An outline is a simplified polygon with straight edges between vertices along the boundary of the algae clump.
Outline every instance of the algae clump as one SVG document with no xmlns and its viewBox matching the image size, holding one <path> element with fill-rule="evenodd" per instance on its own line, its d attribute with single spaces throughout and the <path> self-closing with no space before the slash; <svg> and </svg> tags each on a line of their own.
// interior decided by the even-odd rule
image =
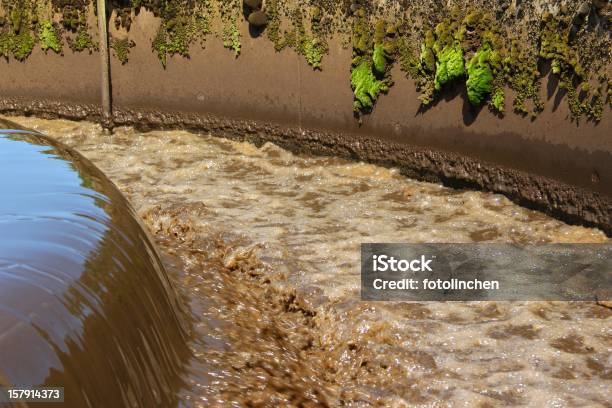
<svg viewBox="0 0 612 408">
<path fill-rule="evenodd" d="M 369 111 L 372 109 L 374 102 L 378 97 L 380 93 L 388 91 L 388 85 L 383 81 L 377 79 L 372 71 L 372 66 L 370 62 L 366 60 L 361 60 L 356 64 L 351 73 L 351 85 L 355 95 L 354 110 L 357 113 L 364 111 Z"/>
<path fill-rule="evenodd" d="M 122 65 L 127 63 L 128 61 L 130 49 L 135 46 L 135 43 L 126 38 L 118 39 L 112 38 L 110 44 L 110 45 L 114 52 L 116 57 L 120 61 Z"/>
<path fill-rule="evenodd" d="M 540 83 L 539 78 L 540 73 L 537 68 L 537 56 L 530 54 L 526 49 L 521 48 L 517 40 L 513 40 L 509 51 L 503 61 L 503 68 L 504 78 L 507 84 L 516 92 L 516 96 L 513 102 L 513 110 L 517 113 L 523 115 L 529 114 L 534 118 L 543 108 L 543 103 L 539 96 Z M 533 109 L 530 113 L 526 103 L 530 99 L 533 105 Z"/>
<path fill-rule="evenodd" d="M 323 56 L 327 54 L 329 48 L 326 40 L 324 37 L 321 25 L 320 15 L 315 8 L 311 17 L 311 33 L 307 33 L 303 20 L 303 14 L 302 10 L 298 9 L 293 13 L 292 20 L 294 28 L 292 35 L 294 39 L 288 41 L 294 43 L 297 53 L 303 55 L 306 59 L 307 63 L 314 69 L 321 69 Z M 290 45 L 287 41 L 287 45 Z"/>
<path fill-rule="evenodd" d="M 568 16 L 563 16 L 564 12 L 557 16 L 547 13 L 542 16 L 543 26 L 540 35 L 540 57 L 551 61 L 551 69 L 553 73 L 559 76 L 559 88 L 567 91 L 567 99 L 572 119 L 577 121 L 584 115 L 597 122 L 601 119 L 602 111 L 600 97 L 596 94 L 589 95 L 592 100 L 588 101 L 590 88 L 589 83 L 588 64 L 589 60 L 587 56 L 580 52 L 579 47 L 572 39 L 573 37 L 571 28 L 574 24 L 568 24 Z M 583 65 L 584 61 L 588 65 Z"/>
<path fill-rule="evenodd" d="M 25 32 L 15 36 L 13 47 L 13 55 L 16 59 L 20 61 L 24 61 L 31 53 L 34 47 L 36 40 L 29 32 Z"/>
<path fill-rule="evenodd" d="M 46 51 L 50 49 L 56 53 L 61 53 L 62 49 L 61 41 L 53 25 L 50 21 L 46 21 L 41 24 L 39 35 L 42 50 Z"/>
<path fill-rule="evenodd" d="M 469 102 L 474 106 L 478 106 L 482 104 L 490 93 L 491 93 L 492 87 L 493 76 L 488 66 L 484 64 L 474 63 L 468 65 L 468 80 L 466 81 L 468 97 Z"/>
<path fill-rule="evenodd" d="M 82 25 L 78 29 L 77 34 L 74 39 L 68 39 L 67 41 L 71 49 L 75 52 L 80 52 L 88 49 L 90 53 L 95 50 L 97 50 L 97 46 L 93 42 L 92 38 L 87 30 L 87 26 Z"/>
<path fill-rule="evenodd" d="M 241 52 L 241 35 L 238 24 L 239 17 L 242 13 L 242 2 L 239 0 L 226 0 L 219 3 L 219 12 L 221 19 L 222 26 L 221 35 L 221 39 L 225 48 L 232 50 L 237 58 Z"/>
<path fill-rule="evenodd" d="M 436 61 L 434 52 L 433 48 L 434 40 L 433 35 L 430 30 L 426 35 L 425 42 L 421 46 L 421 51 L 419 57 L 419 61 L 423 69 L 427 72 L 435 72 L 436 66 Z"/>
<path fill-rule="evenodd" d="M 434 101 L 436 92 L 440 91 L 444 85 L 452 82 L 464 76 L 465 72 L 464 54 L 461 44 L 464 28 L 456 22 L 447 19 L 437 25 L 434 30 L 426 30 L 417 62 L 413 62 L 406 50 L 404 52 L 402 67 L 417 83 L 417 87 L 421 94 L 418 98 L 423 106 L 428 106 Z M 409 46 L 403 45 L 405 49 Z"/>
<path fill-rule="evenodd" d="M 460 44 L 457 42 L 450 45 L 446 45 L 437 55 L 435 81 L 434 85 L 436 90 L 440 90 L 444 84 L 449 83 L 463 76 L 465 72 L 463 57 L 463 51 Z"/>
<path fill-rule="evenodd" d="M 279 9 L 278 0 L 268 0 L 266 3 L 266 12 L 268 16 L 268 26 L 267 24 L 266 34 L 268 38 L 274 45 L 275 51 L 280 51 L 288 45 L 286 40 L 284 40 L 281 34 L 281 18 Z"/>
<path fill-rule="evenodd" d="M 474 106 L 478 106 L 482 104 L 491 93 L 493 88 L 494 72 L 499 66 L 500 60 L 499 55 L 496 51 L 492 50 L 489 44 L 485 43 L 476 53 L 467 64 L 467 70 L 468 78 L 466 82 L 468 97 L 469 102 Z"/>
<path fill-rule="evenodd" d="M 192 40 L 194 34 L 194 30 L 192 25 L 185 21 L 174 21 L 171 27 L 164 23 L 160 25 L 158 32 L 153 42 L 152 47 L 157 53 L 164 69 L 167 63 L 167 57 L 177 54 L 185 57 L 189 57 L 189 46 Z M 121 61 L 124 55 L 126 59 L 130 47 L 122 47 L 121 44 L 111 44 L 115 50 L 117 56 Z"/>
<path fill-rule="evenodd" d="M 505 94 L 503 89 L 501 88 L 497 88 L 494 92 L 492 97 L 491 100 L 491 104 L 494 110 L 495 110 L 500 113 L 504 113 L 505 111 Z"/>
<path fill-rule="evenodd" d="M 357 116 L 371 111 L 379 95 L 387 92 L 392 83 L 390 72 L 390 64 L 394 61 L 389 53 L 395 51 L 395 43 L 394 39 L 395 31 L 391 26 L 387 32 L 387 23 L 383 19 L 377 22 L 373 34 L 366 11 L 361 9 L 356 12 L 353 28 L 353 58 L 351 70 L 351 86 L 354 93 L 353 110 Z"/>
<path fill-rule="evenodd" d="M 376 73 L 380 75 L 384 75 L 386 68 L 386 58 L 384 49 L 384 45 L 378 44 L 374 46 L 373 54 L 372 59 L 373 57 L 373 65 Z"/>
<path fill-rule="evenodd" d="M 152 43 L 152 50 L 157 53 L 158 57 L 164 68 L 166 67 L 168 56 L 172 56 L 177 54 L 183 57 L 189 57 L 190 45 L 198 39 L 202 45 L 206 39 L 206 35 L 210 33 L 210 27 L 212 15 L 212 6 L 209 0 L 202 0 L 188 8 L 178 3 L 167 2 L 167 7 L 163 10 L 162 19 L 156 35 Z"/>
<path fill-rule="evenodd" d="M 395 47 L 392 41 L 385 41 L 386 33 L 386 22 L 381 19 L 376 22 L 374 34 L 374 45 L 372 54 L 373 66 L 378 76 L 382 76 L 385 74 L 387 66 L 387 54 L 385 48 L 390 49 Z"/>
<path fill-rule="evenodd" d="M 223 43 L 224 47 L 228 48 L 234 51 L 235 56 L 238 57 L 241 52 L 241 35 L 235 22 L 229 26 L 224 29 L 223 34 Z"/>
<path fill-rule="evenodd" d="M 317 40 L 316 37 L 312 39 L 307 39 L 302 42 L 302 51 L 306 58 L 308 64 L 312 66 L 315 69 L 321 69 L 322 65 L 321 64 L 323 56 L 327 53 L 328 48 L 326 44 Z"/>
</svg>

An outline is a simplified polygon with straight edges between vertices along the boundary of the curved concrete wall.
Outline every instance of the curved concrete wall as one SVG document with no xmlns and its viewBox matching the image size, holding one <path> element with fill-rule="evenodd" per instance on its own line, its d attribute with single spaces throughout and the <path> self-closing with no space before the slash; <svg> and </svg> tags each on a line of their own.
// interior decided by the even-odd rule
<svg viewBox="0 0 612 408">
<path fill-rule="evenodd" d="M 396 83 L 378 102 L 372 114 L 364 117 L 361 125 L 353 115 L 349 76 L 351 51 L 332 41 L 321 72 L 315 71 L 298 55 L 290 51 L 276 52 L 270 42 L 250 36 L 245 26 L 242 42 L 242 53 L 238 59 L 217 40 L 208 40 L 205 49 L 193 47 L 190 58 L 171 57 L 165 70 L 148 46 L 155 35 L 157 23 L 150 13 L 142 12 L 134 20 L 129 37 L 140 45 L 131 50 L 129 64 L 122 65 L 113 58 L 111 72 L 116 124 L 132 124 L 142 127 L 188 127 L 256 141 L 270 140 L 294 150 L 337 155 L 400 167 L 409 176 L 460 186 L 474 187 L 503 193 L 519 203 L 540 209 L 568 221 L 597 226 L 612 234 L 612 143 L 609 108 L 605 108 L 603 120 L 597 124 L 583 120 L 579 125 L 570 121 L 567 107 L 554 92 L 554 77 L 543 80 L 542 98 L 547 101 L 544 112 L 534 121 L 510 113 L 500 119 L 485 108 L 475 113 L 467 101 L 463 86 L 448 90 L 445 97 L 425 112 L 420 112 L 415 85 L 397 69 L 393 76 Z M 99 116 L 99 55 L 72 54 L 69 50 L 64 57 L 47 55 L 36 49 L 26 63 L 0 61 L 0 111 L 94 119 Z"/>
</svg>

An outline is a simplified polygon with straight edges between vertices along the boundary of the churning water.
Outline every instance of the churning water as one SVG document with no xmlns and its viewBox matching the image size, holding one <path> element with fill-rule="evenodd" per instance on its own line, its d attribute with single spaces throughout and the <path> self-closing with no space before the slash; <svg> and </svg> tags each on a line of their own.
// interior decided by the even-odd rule
<svg viewBox="0 0 612 408">
<path fill-rule="evenodd" d="M 515 205 L 502 196 L 488 193 L 451 190 L 438 185 L 409 180 L 394 170 L 332 158 L 297 156 L 270 144 L 259 146 L 180 131 L 137 132 L 129 128 L 119 128 L 113 136 L 105 135 L 96 124 L 11 117 L 20 124 L 44 132 L 77 149 L 102 169 L 127 197 L 153 233 L 167 270 L 189 308 L 194 322 L 190 345 L 193 355 L 180 400 L 186 406 L 243 405 L 412 406 L 609 406 L 611 400 L 612 358 L 611 310 L 591 303 L 544 302 L 368 303 L 359 301 L 359 244 L 363 242 L 607 242 L 601 231 L 569 225 Z"/>
</svg>

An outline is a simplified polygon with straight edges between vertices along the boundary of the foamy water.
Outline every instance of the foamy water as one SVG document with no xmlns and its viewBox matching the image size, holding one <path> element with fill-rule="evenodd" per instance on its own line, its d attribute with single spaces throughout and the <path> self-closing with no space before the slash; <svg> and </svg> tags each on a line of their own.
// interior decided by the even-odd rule
<svg viewBox="0 0 612 408">
<path fill-rule="evenodd" d="M 610 406 L 612 370 L 610 310 L 596 304 L 536 302 L 379 303 L 359 302 L 359 245 L 365 242 L 603 242 L 608 239 L 598 230 L 572 226 L 517 206 L 501 195 L 448 189 L 439 185 L 408 180 L 395 170 L 337 159 L 297 156 L 268 143 L 264 147 L 180 131 L 140 133 L 128 128 L 117 129 L 115 135 L 105 135 L 95 124 L 22 118 L 8 118 L 27 127 L 37 129 L 79 150 L 110 177 L 130 200 L 155 235 L 176 283 L 199 323 L 194 334 L 191 386 L 182 397 L 185 405 L 237 405 L 261 402 L 268 405 L 295 405 L 478 406 L 518 405 L 533 406 Z"/>
</svg>

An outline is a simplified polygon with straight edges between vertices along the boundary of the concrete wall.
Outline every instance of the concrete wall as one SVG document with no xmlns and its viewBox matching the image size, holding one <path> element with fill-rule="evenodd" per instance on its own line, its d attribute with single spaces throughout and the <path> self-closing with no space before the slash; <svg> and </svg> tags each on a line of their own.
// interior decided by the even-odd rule
<svg viewBox="0 0 612 408">
<path fill-rule="evenodd" d="M 324 58 L 322 71 L 313 71 L 300 56 L 291 51 L 275 52 L 271 43 L 265 39 L 252 37 L 244 27 L 241 56 L 237 58 L 216 39 L 210 37 L 204 50 L 194 45 L 190 58 L 171 57 L 165 70 L 149 46 L 157 28 L 157 22 L 149 13 L 141 12 L 132 25 L 130 37 L 138 45 L 131 49 L 129 62 L 123 66 L 114 58 L 111 67 L 114 105 L 118 123 L 155 126 L 199 128 L 253 140 L 272 140 L 289 148 L 351 157 L 400 167 L 410 176 L 502 192 L 518 202 L 541 209 L 569 221 L 596 225 L 610 233 L 612 200 L 612 137 L 609 107 L 599 125 L 582 121 L 579 125 L 570 121 L 566 102 L 553 93 L 554 77 L 545 79 L 541 90 L 546 110 L 534 121 L 512 114 L 511 97 L 507 97 L 506 116 L 500 119 L 486 108 L 474 113 L 466 100 L 465 89 L 460 86 L 447 91 L 442 99 L 427 111 L 420 112 L 415 85 L 396 68 L 393 77 L 396 83 L 387 94 L 380 98 L 372 114 L 363 118 L 363 124 L 353 117 L 350 83 L 351 50 L 342 48 L 338 42 L 331 42 L 329 55 Z M 74 54 L 68 49 L 65 56 L 46 55 L 37 49 L 26 63 L 0 61 L 0 110 L 15 112 L 96 119 L 99 97 L 99 55 Z"/>
</svg>

